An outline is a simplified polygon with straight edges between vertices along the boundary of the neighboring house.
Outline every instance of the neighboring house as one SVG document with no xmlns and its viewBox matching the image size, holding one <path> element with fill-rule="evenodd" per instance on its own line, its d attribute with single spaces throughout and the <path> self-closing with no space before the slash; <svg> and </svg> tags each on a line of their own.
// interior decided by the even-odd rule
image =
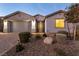
<svg viewBox="0 0 79 59">
<path fill-rule="evenodd" d="M 64 30 L 62 31 L 68 31 L 67 27 L 67 23 L 65 22 L 64 11 L 62 10 L 58 10 L 60 11 L 57 11 L 53 13 L 46 16 L 45 16 L 38 14 L 34 16 L 32 16 L 23 12 L 17 11 L 15 12 L 0 18 L 1 19 L 0 26 L 0 30 L 2 30 L 4 32 L 28 32 L 26 31 L 30 32 L 34 32 L 33 33 L 35 32 L 37 33 L 52 32 L 56 32 Z M 69 24 L 71 29 L 71 33 L 72 31 L 72 24 Z"/>
</svg>

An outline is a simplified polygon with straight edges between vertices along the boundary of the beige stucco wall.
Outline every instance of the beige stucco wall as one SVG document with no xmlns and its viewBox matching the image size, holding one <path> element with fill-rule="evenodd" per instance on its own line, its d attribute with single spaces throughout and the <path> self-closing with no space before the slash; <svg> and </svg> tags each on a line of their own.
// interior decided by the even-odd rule
<svg viewBox="0 0 79 59">
<path fill-rule="evenodd" d="M 58 13 L 58 14 L 51 16 L 47 18 L 46 17 L 45 28 L 45 32 L 53 32 L 64 31 L 68 31 L 67 27 L 67 23 L 65 22 L 64 26 L 65 24 L 64 28 L 56 28 L 56 19 L 61 18 L 66 19 L 64 17 L 64 13 Z M 73 30 L 72 27 L 74 26 L 71 24 L 69 24 L 70 32 L 74 31 Z"/>
</svg>

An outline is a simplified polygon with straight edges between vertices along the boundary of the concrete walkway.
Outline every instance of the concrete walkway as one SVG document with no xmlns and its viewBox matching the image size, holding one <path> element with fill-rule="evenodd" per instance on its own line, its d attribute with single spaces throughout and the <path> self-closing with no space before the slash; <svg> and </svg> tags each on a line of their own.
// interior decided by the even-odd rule
<svg viewBox="0 0 79 59">
<path fill-rule="evenodd" d="M 2 55 L 13 47 L 17 44 L 19 39 L 18 34 L 14 33 L 0 33 L 0 55 Z"/>
</svg>

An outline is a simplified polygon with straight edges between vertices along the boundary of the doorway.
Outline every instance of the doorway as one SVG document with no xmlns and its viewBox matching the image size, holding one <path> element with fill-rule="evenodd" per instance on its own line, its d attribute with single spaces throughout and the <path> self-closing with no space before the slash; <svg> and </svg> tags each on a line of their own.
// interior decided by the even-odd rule
<svg viewBox="0 0 79 59">
<path fill-rule="evenodd" d="M 43 21 L 37 21 L 36 24 L 36 32 L 42 33 L 45 32 L 45 22 Z"/>
</svg>

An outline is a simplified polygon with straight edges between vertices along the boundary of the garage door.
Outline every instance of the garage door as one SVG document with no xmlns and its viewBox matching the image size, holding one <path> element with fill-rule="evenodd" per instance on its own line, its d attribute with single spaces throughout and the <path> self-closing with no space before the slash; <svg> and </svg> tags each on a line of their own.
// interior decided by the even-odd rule
<svg viewBox="0 0 79 59">
<path fill-rule="evenodd" d="M 28 33 L 31 29 L 31 25 L 30 24 L 32 23 L 28 22 L 13 22 L 13 32 L 24 32 L 28 31 Z"/>
</svg>

